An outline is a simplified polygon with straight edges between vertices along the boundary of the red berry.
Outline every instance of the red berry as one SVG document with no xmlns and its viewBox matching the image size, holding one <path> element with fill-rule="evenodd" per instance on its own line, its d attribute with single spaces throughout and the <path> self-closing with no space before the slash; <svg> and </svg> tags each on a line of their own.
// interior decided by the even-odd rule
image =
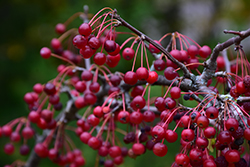
<svg viewBox="0 0 250 167">
<path fill-rule="evenodd" d="M 4 150 L 5 154 L 9 155 L 13 154 L 15 149 L 13 145 L 14 144 L 8 143 L 6 145 L 5 143 Z"/>
<path fill-rule="evenodd" d="M 160 59 L 158 59 L 154 61 L 154 66 L 155 70 L 160 71 L 164 70 L 166 66 L 166 62 L 165 64 L 164 60 Z"/>
<path fill-rule="evenodd" d="M 165 139 L 170 143 L 172 143 L 176 141 L 178 137 L 178 134 L 175 132 L 169 129 L 168 129 L 165 134 Z"/>
<path fill-rule="evenodd" d="M 172 87 L 170 90 L 170 94 L 173 99 L 177 99 L 181 97 L 181 89 L 178 87 Z"/>
<path fill-rule="evenodd" d="M 125 60 L 129 60 L 133 59 L 134 55 L 135 55 L 135 51 L 131 48 L 125 48 L 122 53 L 122 55 Z"/>
<path fill-rule="evenodd" d="M 81 49 L 83 49 L 87 44 L 87 40 L 84 36 L 77 34 L 79 35 L 76 35 L 73 39 L 73 44 L 76 48 Z"/>
<path fill-rule="evenodd" d="M 134 145 L 133 143 L 132 149 L 134 154 L 139 155 L 143 154 L 145 152 L 145 148 L 143 144 L 139 143 L 135 143 Z"/>
<path fill-rule="evenodd" d="M 153 84 L 154 83 L 158 80 L 158 74 L 154 71 L 150 71 L 149 74 L 148 79 L 146 80 L 149 84 Z"/>
<path fill-rule="evenodd" d="M 132 124 L 140 124 L 143 120 L 143 115 L 139 112 L 133 112 L 130 114 L 130 118 L 129 119 Z"/>
<path fill-rule="evenodd" d="M 195 45 L 190 45 L 188 49 L 187 48 L 188 56 L 189 54 L 191 58 L 195 58 L 195 56 L 199 54 L 199 48 Z"/>
<path fill-rule="evenodd" d="M 227 145 L 231 143 L 232 141 L 232 137 L 229 131 L 225 130 L 226 131 L 221 131 L 218 136 L 218 139 L 221 144 Z"/>
<path fill-rule="evenodd" d="M 89 36 L 91 34 L 92 30 L 91 26 L 87 23 L 83 23 L 79 26 L 78 30 L 79 34 L 86 36 Z"/>
<path fill-rule="evenodd" d="M 104 44 L 104 49 L 109 53 L 110 52 L 114 52 L 116 49 L 116 42 L 112 40 L 106 40 Z"/>
<path fill-rule="evenodd" d="M 208 145 L 208 139 L 204 137 L 198 137 L 196 140 L 196 145 L 197 145 L 199 149 L 203 149 L 207 147 Z"/>
<path fill-rule="evenodd" d="M 201 128 L 207 128 L 209 124 L 209 119 L 205 116 L 201 116 L 197 118 L 197 125 Z"/>
<path fill-rule="evenodd" d="M 144 112 L 143 115 L 143 120 L 146 122 L 153 122 L 155 119 L 155 113 L 151 111 L 148 110 Z"/>
<path fill-rule="evenodd" d="M 184 129 L 181 134 L 181 138 L 185 141 L 189 142 L 193 140 L 195 136 L 194 131 L 190 129 Z"/>
<path fill-rule="evenodd" d="M 55 29 L 56 33 L 61 34 L 63 34 L 66 30 L 66 26 L 62 23 L 58 23 L 55 27 Z"/>
<path fill-rule="evenodd" d="M 113 146 L 109 148 L 109 155 L 113 158 L 114 158 L 121 155 L 121 148 L 118 146 Z"/>
<path fill-rule="evenodd" d="M 87 59 L 91 57 L 95 52 L 89 45 L 86 45 L 80 49 L 80 54 L 84 57 L 82 58 Z"/>
<path fill-rule="evenodd" d="M 240 161 L 240 155 L 238 150 L 228 150 L 225 155 L 226 160 L 230 163 L 235 163 Z"/>
<path fill-rule="evenodd" d="M 119 62 L 121 57 L 120 54 L 118 54 L 114 56 L 112 56 L 108 54 L 106 58 L 106 64 L 110 67 L 112 68 L 117 66 Z"/>
<path fill-rule="evenodd" d="M 131 71 L 129 71 L 125 73 L 124 78 L 124 82 L 127 84 L 131 85 L 135 85 L 137 82 L 138 81 L 136 73 Z"/>
<path fill-rule="evenodd" d="M 88 42 L 88 44 L 93 50 L 97 50 L 101 45 L 100 40 L 99 39 L 95 37 L 91 37 Z"/>
<path fill-rule="evenodd" d="M 156 125 L 156 127 L 155 125 L 151 131 L 151 134 L 155 139 L 160 140 L 164 138 L 165 136 L 165 130 L 162 126 Z"/>
<path fill-rule="evenodd" d="M 51 50 L 49 48 L 45 47 L 43 47 L 40 51 L 40 55 L 45 59 L 46 59 L 50 58 L 51 54 Z"/>
<path fill-rule="evenodd" d="M 148 70 L 144 67 L 141 67 L 137 69 L 136 72 L 136 73 L 138 80 L 140 80 L 144 81 L 148 79 L 149 75 L 149 74 Z"/>
<path fill-rule="evenodd" d="M 202 151 L 196 148 L 194 148 L 190 150 L 189 154 L 190 160 L 197 161 L 202 161 L 202 157 L 203 155 Z"/>
<path fill-rule="evenodd" d="M 166 145 L 162 143 L 156 143 L 153 147 L 153 151 L 156 156 L 162 157 L 166 155 L 168 151 L 168 149 Z"/>
<path fill-rule="evenodd" d="M 174 49 L 174 51 L 173 49 L 170 53 L 173 57 L 179 61 L 182 61 L 182 56 L 179 50 Z"/>
<path fill-rule="evenodd" d="M 202 46 L 199 50 L 199 55 L 204 58 L 206 58 L 210 55 L 212 51 L 210 47 L 206 45 Z"/>
<path fill-rule="evenodd" d="M 172 67 L 167 67 L 164 72 L 164 76 L 167 78 L 165 79 L 172 80 L 178 76 L 178 73 L 174 71 L 176 70 Z"/>
<path fill-rule="evenodd" d="M 190 161 L 188 156 L 185 154 L 178 154 L 175 158 L 175 160 L 176 164 L 183 167 L 187 167 L 188 166 Z"/>
<path fill-rule="evenodd" d="M 218 109 L 212 106 L 211 106 L 207 108 L 206 111 L 206 116 L 211 119 L 216 119 L 218 117 L 219 111 Z"/>
<path fill-rule="evenodd" d="M 210 139 L 215 137 L 216 131 L 214 127 L 207 127 L 206 129 L 205 127 L 204 134 L 206 138 L 210 138 Z"/>
<path fill-rule="evenodd" d="M 128 123 L 130 119 L 130 113 L 126 111 L 120 111 L 117 117 L 118 117 L 118 121 L 124 124 Z"/>
<path fill-rule="evenodd" d="M 35 146 L 34 150 L 37 155 L 42 158 L 44 158 L 48 156 L 48 149 L 45 145 L 41 143 L 37 143 Z"/>
<path fill-rule="evenodd" d="M 96 150 L 100 148 L 101 146 L 101 141 L 95 137 L 91 137 L 88 141 L 88 144 L 92 149 Z"/>
<path fill-rule="evenodd" d="M 229 118 L 225 123 L 226 127 L 226 129 L 230 131 L 230 132 L 234 132 L 238 129 L 239 125 L 239 124 L 237 120 L 233 118 Z"/>
<path fill-rule="evenodd" d="M 155 47 L 155 46 L 150 43 L 149 46 L 149 48 L 150 52 L 154 53 L 158 53 L 161 51 Z M 160 41 L 155 40 L 154 41 L 154 42 L 160 45 L 162 44 L 159 42 Z"/>
<path fill-rule="evenodd" d="M 223 57 L 222 56 L 218 56 L 216 62 L 217 62 L 217 66 L 220 70 L 221 69 L 225 67 L 225 62 Z"/>
</svg>

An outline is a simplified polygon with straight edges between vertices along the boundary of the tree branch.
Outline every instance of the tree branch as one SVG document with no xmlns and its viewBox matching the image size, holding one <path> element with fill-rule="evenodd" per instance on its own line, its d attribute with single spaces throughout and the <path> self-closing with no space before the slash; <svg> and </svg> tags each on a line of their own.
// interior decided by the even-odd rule
<svg viewBox="0 0 250 167">
<path fill-rule="evenodd" d="M 189 72 L 189 71 L 184 64 L 175 59 L 165 48 L 157 43 L 149 37 L 138 30 L 132 26 L 124 20 L 116 13 L 112 14 L 114 15 L 110 15 L 110 17 L 114 17 L 113 18 L 118 20 L 120 24 L 118 25 L 122 25 L 126 27 L 135 33 L 139 36 L 140 36 L 142 40 L 145 40 L 154 46 L 158 49 L 164 54 L 174 63 L 179 67 L 180 67 L 184 74 L 184 76 L 185 78 L 194 79 L 194 75 Z"/>
</svg>

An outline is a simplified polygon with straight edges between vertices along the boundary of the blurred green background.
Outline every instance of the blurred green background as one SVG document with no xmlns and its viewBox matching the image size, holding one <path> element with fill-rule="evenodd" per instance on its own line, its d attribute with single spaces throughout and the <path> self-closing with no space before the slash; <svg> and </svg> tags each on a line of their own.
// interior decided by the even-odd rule
<svg viewBox="0 0 250 167">
<path fill-rule="evenodd" d="M 56 70 L 58 63 L 54 58 L 47 60 L 42 59 L 39 54 L 40 48 L 44 46 L 49 46 L 51 38 L 58 37 L 53 28 L 57 23 L 66 21 L 73 14 L 82 10 L 83 5 L 89 5 L 90 13 L 95 13 L 104 7 L 108 6 L 112 8 L 116 8 L 121 16 L 130 23 L 154 39 L 158 39 L 165 33 L 177 31 L 190 37 L 197 41 L 201 45 L 206 44 L 213 47 L 219 42 L 222 42 L 232 36 L 222 34 L 224 29 L 241 30 L 249 28 L 250 24 L 250 0 L 230 0 L 226 1 L 220 0 L 179 0 L 175 1 L 169 0 L 135 0 L 131 1 L 123 0 L 87 0 L 83 1 L 69 0 L 10 0 L 6 1 L 0 1 L 0 32 L 1 36 L 0 45 L 0 90 L 1 94 L 0 125 L 4 125 L 11 120 L 18 117 L 28 115 L 27 105 L 23 101 L 23 95 L 27 92 L 31 91 L 34 84 L 39 82 L 44 83 L 52 79 L 56 76 Z M 140 157 L 135 160 L 127 158 L 124 166 L 128 166 L 132 167 L 139 166 L 155 166 L 153 167 L 169 166 L 174 159 L 176 152 L 178 152 L 178 145 L 172 145 L 168 144 L 169 151 L 166 157 L 160 158 L 153 156 L 152 152 Z M 23 160 L 26 158 L 20 156 L 16 150 L 14 156 L 8 156 L 3 153 L 4 144 L 9 141 L 4 138 L 0 138 L 0 167 L 17 159 Z M 84 146 L 87 162 L 87 166 L 93 166 L 96 153 Z M 123 66 L 121 64 L 115 69 L 124 72 L 130 69 L 130 66 Z M 68 27 L 76 27 L 80 25 L 81 19 L 77 19 Z M 242 42 L 247 54 L 249 51 L 249 40 Z M 40 166 L 51 166 L 51 162 L 45 159 Z M 71 137 L 74 138 L 74 133 Z"/>
</svg>

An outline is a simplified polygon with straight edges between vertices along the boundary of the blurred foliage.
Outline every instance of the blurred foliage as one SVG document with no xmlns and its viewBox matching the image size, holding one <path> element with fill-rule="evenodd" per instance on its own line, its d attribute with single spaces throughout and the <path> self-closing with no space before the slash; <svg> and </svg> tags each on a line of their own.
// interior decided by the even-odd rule
<svg viewBox="0 0 250 167">
<path fill-rule="evenodd" d="M 240 0 L 236 1 L 232 0 L 225 1 L 219 0 L 208 0 L 204 1 L 192 0 L 179 0 L 175 1 L 167 0 L 135 0 L 131 1 L 123 0 L 87 0 L 83 1 L 63 0 L 9 0 L 7 1 L 0 1 L 0 18 L 1 22 L 0 31 L 1 35 L 0 46 L 0 79 L 1 105 L 0 120 L 2 125 L 17 117 L 28 115 L 28 110 L 26 105 L 23 101 L 23 95 L 27 92 L 31 91 L 34 84 L 39 82 L 44 83 L 54 78 L 57 74 L 56 70 L 58 63 L 54 58 L 47 60 L 42 59 L 39 54 L 40 48 L 44 46 L 49 46 L 51 39 L 58 36 L 54 31 L 54 27 L 57 23 L 66 21 L 73 14 L 82 10 L 83 5 L 89 5 L 90 13 L 95 13 L 102 8 L 108 6 L 112 8 L 116 8 L 121 16 L 131 24 L 141 30 L 154 39 L 159 39 L 164 33 L 178 31 L 193 38 L 201 44 L 206 44 L 212 47 L 232 36 L 222 34 L 223 29 L 243 30 L 249 28 L 250 18 L 250 0 Z M 165 158 L 154 157 L 152 152 L 148 153 L 144 156 L 139 157 L 135 160 L 127 158 L 124 166 L 146 166 L 169 166 L 174 159 L 176 152 L 178 152 L 177 145 L 172 144 L 168 144 L 169 152 Z M 16 159 L 24 159 L 19 155 L 18 148 L 13 156 L 3 155 L 3 147 L 8 139 L 0 138 L 0 166 L 4 166 L 4 164 L 13 162 Z M 88 166 L 94 166 L 96 153 L 84 147 Z M 121 64 L 113 70 L 120 70 L 124 72 L 130 68 Z M 80 25 L 81 19 L 76 19 L 69 27 L 76 27 Z M 40 166 L 51 164 L 48 160 L 44 160 Z M 80 143 L 78 139 L 72 133 L 72 138 L 74 138 Z"/>
</svg>

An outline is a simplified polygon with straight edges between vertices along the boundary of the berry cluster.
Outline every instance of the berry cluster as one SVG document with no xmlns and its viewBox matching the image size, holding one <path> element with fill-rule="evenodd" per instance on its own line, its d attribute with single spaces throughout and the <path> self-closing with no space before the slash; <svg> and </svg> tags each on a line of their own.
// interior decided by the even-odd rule
<svg viewBox="0 0 250 167">
<path fill-rule="evenodd" d="M 214 167 L 218 166 L 243 167 L 248 165 L 249 154 L 242 155 L 250 138 L 250 117 L 248 113 L 250 109 L 250 87 L 249 64 L 241 47 L 237 45 L 236 49 L 237 55 L 236 61 L 231 60 L 231 65 L 225 62 L 230 62 L 226 56 L 219 56 L 219 51 L 223 47 L 215 48 L 213 53 L 208 45 L 201 46 L 188 37 L 177 32 L 165 34 L 160 40 L 153 40 L 130 25 L 119 16 L 116 10 L 105 8 L 99 11 L 89 22 L 86 13 L 78 13 L 85 21 L 76 29 L 67 30 L 66 26 L 76 15 L 64 24 L 60 23 L 56 25 L 56 32 L 62 36 L 51 40 L 51 48 L 43 47 L 40 51 L 41 57 L 45 59 L 55 57 L 66 62 L 57 66 L 58 75 L 52 80 L 45 84 L 35 83 L 33 91 L 25 94 L 24 99 L 30 111 L 27 118 L 18 118 L 3 126 L 0 130 L 0 134 L 10 138 L 10 142 L 4 146 L 5 153 L 9 155 L 15 151 L 12 143 L 20 141 L 22 135 L 24 144 L 20 148 L 20 154 L 26 155 L 30 152 L 26 140 L 34 137 L 37 129 L 42 129 L 43 133 L 37 140 L 34 149 L 36 156 L 43 158 L 47 157 L 53 162 L 61 166 L 79 167 L 85 165 L 85 159 L 81 151 L 77 149 L 73 142 L 67 134 L 68 129 L 74 131 L 82 143 L 97 151 L 100 158 L 98 163 L 107 167 L 117 166 L 123 163 L 126 156 L 134 158 L 143 154 L 147 151 L 152 151 L 156 156 L 163 157 L 167 154 L 169 143 L 175 143 L 179 137 L 181 148 L 172 166 L 192 167 Z M 120 72 L 112 72 L 110 68 L 117 67 L 122 57 L 126 61 L 134 60 L 131 69 L 124 74 Z M 116 41 L 118 35 L 131 35 L 120 46 Z M 162 87 L 156 98 L 151 95 L 151 87 Z M 117 32 L 118 26 L 125 26 L 134 32 Z M 161 43 L 169 36 L 171 40 L 165 49 Z M 68 101 L 64 102 L 60 99 L 63 93 L 68 94 Z M 76 128 L 68 126 L 68 122 L 76 120 Z M 247 33 L 242 33 L 238 38 L 237 43 L 245 38 Z M 26 166 L 34 166 L 31 155 L 31 159 L 27 162 Z M 154 57 L 155 61 L 149 63 L 148 54 Z M 117 136 L 118 132 L 123 135 L 123 143 Z M 177 127 L 183 129 L 179 135 L 176 131 Z M 175 125 L 174 129 L 169 128 L 170 124 Z M 235 39 L 230 43 L 225 46 L 234 44 Z M 135 69 L 137 63 L 141 66 Z M 81 116 L 78 111 L 84 111 Z M 211 153 L 216 151 L 216 157 Z M 126 124 L 126 131 L 122 125 Z M 227 90 L 222 90 L 223 85 Z M 195 101 L 190 105 L 189 101 Z"/>
</svg>

